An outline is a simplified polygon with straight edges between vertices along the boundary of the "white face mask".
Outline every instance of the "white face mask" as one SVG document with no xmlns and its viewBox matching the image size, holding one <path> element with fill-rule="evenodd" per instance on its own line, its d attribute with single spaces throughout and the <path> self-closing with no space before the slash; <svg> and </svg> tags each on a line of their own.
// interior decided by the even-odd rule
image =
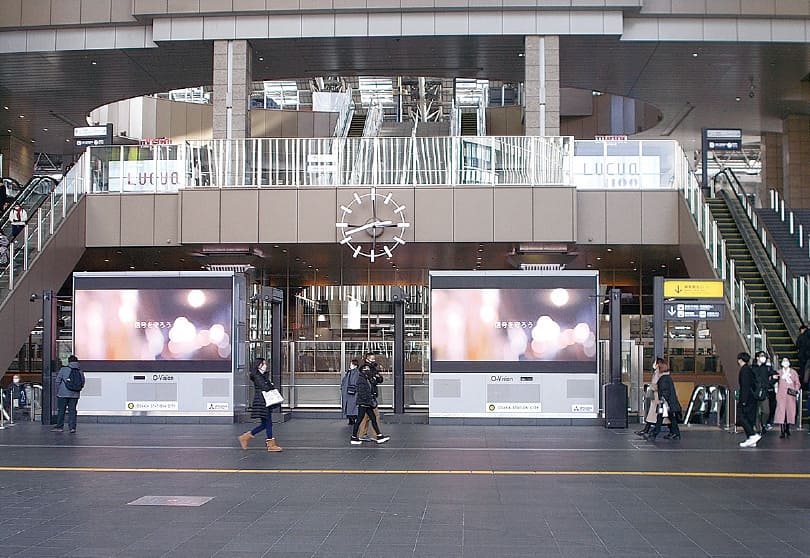
<svg viewBox="0 0 810 558">
<path fill-rule="evenodd" d="M 761 356 L 761 357 L 758 358 L 759 363 L 761 364 L 765 364 L 766 360 L 766 358 Z"/>
<path fill-rule="evenodd" d="M 13 379 L 13 383 L 16 385 L 20 383 L 20 377 L 18 376 L 14 376 Z"/>
<path fill-rule="evenodd" d="M 782 368 L 786 368 L 786 369 L 790 367 L 790 363 L 789 360 L 784 360 L 781 362 Z"/>
</svg>

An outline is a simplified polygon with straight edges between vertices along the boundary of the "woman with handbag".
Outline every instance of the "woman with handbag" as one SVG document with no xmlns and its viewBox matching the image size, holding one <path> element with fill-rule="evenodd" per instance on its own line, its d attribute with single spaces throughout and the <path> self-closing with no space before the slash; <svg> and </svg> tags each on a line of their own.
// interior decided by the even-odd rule
<svg viewBox="0 0 810 558">
<path fill-rule="evenodd" d="M 788 358 L 781 359 L 781 368 L 779 372 L 779 378 L 776 393 L 776 411 L 774 417 L 774 424 L 779 424 L 781 432 L 779 438 L 783 439 L 790 436 L 790 425 L 795 424 L 796 414 L 797 397 L 800 387 L 800 381 L 797 372 L 790 367 L 790 362 Z"/>
<path fill-rule="evenodd" d="M 263 430 L 266 430 L 266 446 L 268 452 L 279 452 L 283 449 L 276 444 L 272 431 L 272 425 L 271 406 L 269 406 L 263 393 L 276 389 L 270 378 L 265 358 L 257 358 L 254 367 L 249 376 L 254 385 L 254 395 L 251 406 L 251 416 L 262 420 L 259 425 L 239 436 L 238 439 L 243 450 L 246 450 L 250 439 Z"/>
<path fill-rule="evenodd" d="M 682 409 L 678 399 L 673 380 L 670 375 L 670 371 L 666 362 L 660 362 L 658 368 L 660 375 L 657 383 L 658 391 L 658 397 L 661 402 L 663 408 L 662 413 L 658 415 L 656 423 L 649 435 L 647 439 L 651 441 L 655 440 L 660 431 L 665 419 L 668 418 L 670 422 L 669 426 L 670 432 L 665 438 L 676 440 L 680 440 L 681 436 L 678 425 L 678 422 L 682 420 Z"/>
<path fill-rule="evenodd" d="M 663 358 L 657 357 L 653 366 L 653 375 L 645 393 L 645 403 L 647 406 L 647 412 L 645 416 L 645 425 L 641 430 L 633 432 L 638 436 L 645 437 L 653 428 L 657 421 L 660 404 L 658 397 L 658 381 L 660 377 L 659 369 L 659 365 L 664 362 Z"/>
</svg>

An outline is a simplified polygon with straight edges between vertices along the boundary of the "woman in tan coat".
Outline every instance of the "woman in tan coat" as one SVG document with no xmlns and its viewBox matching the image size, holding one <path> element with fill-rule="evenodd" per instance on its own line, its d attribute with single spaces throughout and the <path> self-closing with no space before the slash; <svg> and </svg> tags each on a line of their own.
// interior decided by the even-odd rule
<svg viewBox="0 0 810 558">
<path fill-rule="evenodd" d="M 660 367 L 664 362 L 663 358 L 657 357 L 653 367 L 654 372 L 650 383 L 645 394 L 645 400 L 648 401 L 649 405 L 645 418 L 645 425 L 643 429 L 635 432 L 635 434 L 643 437 L 648 434 L 656 423 L 660 401 L 658 395 L 658 381 L 660 377 Z"/>
</svg>

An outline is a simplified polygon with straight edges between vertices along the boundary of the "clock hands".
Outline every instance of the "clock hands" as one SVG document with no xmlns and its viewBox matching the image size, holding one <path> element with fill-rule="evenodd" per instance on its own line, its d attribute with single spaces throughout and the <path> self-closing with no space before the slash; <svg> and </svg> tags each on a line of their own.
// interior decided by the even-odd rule
<svg viewBox="0 0 810 558">
<path fill-rule="evenodd" d="M 367 229 L 374 228 L 390 227 L 394 225 L 392 221 L 376 221 L 375 221 L 353 228 L 348 229 L 344 231 L 344 235 L 350 235 L 356 232 L 362 231 Z"/>
</svg>

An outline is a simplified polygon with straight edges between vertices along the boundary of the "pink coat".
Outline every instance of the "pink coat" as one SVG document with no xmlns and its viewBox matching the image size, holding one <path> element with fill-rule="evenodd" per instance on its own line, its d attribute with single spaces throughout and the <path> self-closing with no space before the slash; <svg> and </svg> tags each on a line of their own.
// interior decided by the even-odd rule
<svg viewBox="0 0 810 558">
<path fill-rule="evenodd" d="M 790 377 L 787 381 L 783 379 L 781 370 L 779 371 L 780 377 L 777 385 L 776 394 L 776 399 L 777 403 L 774 418 L 774 424 L 795 424 L 796 418 L 796 413 L 797 397 L 789 395 L 787 392 L 788 388 L 798 391 L 800 388 L 800 383 L 797 372 L 790 368 Z"/>
</svg>

